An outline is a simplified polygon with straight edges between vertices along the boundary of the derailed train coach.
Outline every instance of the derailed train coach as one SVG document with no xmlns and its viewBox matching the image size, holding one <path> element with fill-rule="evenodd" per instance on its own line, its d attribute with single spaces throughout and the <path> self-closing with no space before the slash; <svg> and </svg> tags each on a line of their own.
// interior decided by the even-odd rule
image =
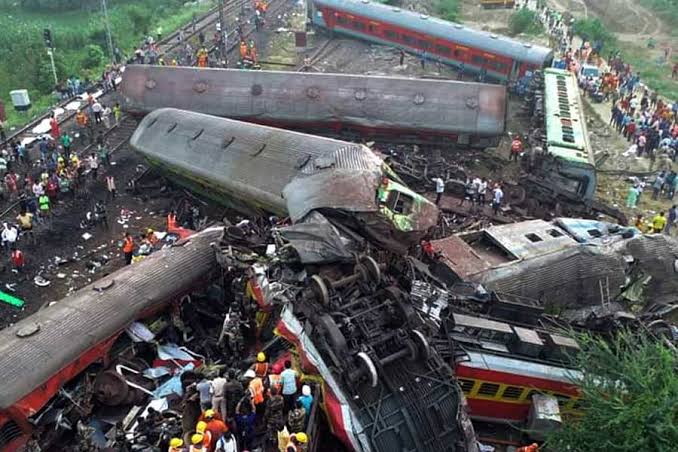
<svg viewBox="0 0 678 452">
<path fill-rule="evenodd" d="M 478 73 L 489 79 L 495 80 L 503 83 L 514 82 L 531 71 L 549 67 L 553 59 L 553 49 L 520 41 L 504 36 L 471 28 L 416 12 L 404 10 L 398 7 L 368 0 L 313 0 L 309 9 L 310 20 L 314 25 L 323 29 L 380 44 L 394 46 L 426 58 L 456 67 L 464 72 Z"/>
<path fill-rule="evenodd" d="M 496 145 L 506 129 L 507 92 L 504 86 L 452 81 L 373 76 L 266 71 L 252 71 L 137 65 L 126 67 L 120 89 L 124 109 L 133 114 L 146 114 L 158 108 L 170 107 L 345 139 L 382 138 L 395 142 L 443 143 L 482 148 Z"/>
<path fill-rule="evenodd" d="M 153 165 L 177 183 L 206 196 L 223 205 L 233 207 L 247 213 L 269 213 L 289 217 L 295 223 L 301 222 L 312 212 L 318 212 L 368 236 L 389 249 L 403 251 L 418 240 L 437 224 L 438 210 L 430 201 L 409 189 L 388 166 L 366 146 L 174 109 L 159 109 L 146 116 L 130 140 L 131 145 Z"/>
</svg>

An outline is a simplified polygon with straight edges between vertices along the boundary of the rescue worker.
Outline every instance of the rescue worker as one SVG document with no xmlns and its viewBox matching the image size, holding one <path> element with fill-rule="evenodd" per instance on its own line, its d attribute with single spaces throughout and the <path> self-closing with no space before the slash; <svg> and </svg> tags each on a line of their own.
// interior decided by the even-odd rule
<svg viewBox="0 0 678 452">
<path fill-rule="evenodd" d="M 264 387 L 262 378 L 257 377 L 253 370 L 249 369 L 244 376 L 247 378 L 252 378 L 248 385 L 248 390 L 253 403 L 254 403 L 257 414 L 262 414 L 264 407 Z"/>
<path fill-rule="evenodd" d="M 254 364 L 253 369 L 256 376 L 263 379 L 267 376 L 269 369 L 269 364 L 266 360 L 266 354 L 260 351 L 257 355 L 257 362 Z"/>
<path fill-rule="evenodd" d="M 435 204 L 438 205 L 444 192 L 445 187 L 445 183 L 444 182 L 440 177 L 436 177 L 431 180 L 435 183 L 436 193 L 436 197 Z"/>
<path fill-rule="evenodd" d="M 202 435 L 202 444 L 206 450 L 210 450 L 210 446 L 212 442 L 212 434 L 207 429 L 207 423 L 203 421 L 199 421 L 196 425 L 196 433 Z"/>
<path fill-rule="evenodd" d="M 198 52 L 197 58 L 198 66 L 199 67 L 204 68 L 208 67 L 208 52 L 206 48 L 202 47 Z"/>
<path fill-rule="evenodd" d="M 211 380 L 213 390 L 212 401 L 212 410 L 206 410 L 205 415 L 206 419 L 210 411 L 213 415 L 215 411 L 220 415 L 222 419 L 227 419 L 226 400 L 224 391 L 227 380 L 224 376 L 224 370 L 219 375 L 219 376 Z"/>
<path fill-rule="evenodd" d="M 311 387 L 307 385 L 302 385 L 302 395 L 298 397 L 297 401 L 301 403 L 305 411 L 306 416 L 305 420 L 307 424 L 311 411 L 314 398 L 312 394 Z"/>
<path fill-rule="evenodd" d="M 60 135 L 60 130 L 58 120 L 57 121 L 56 116 L 53 112 L 50 121 L 50 134 L 56 142 Z"/>
<path fill-rule="evenodd" d="M 217 442 L 215 446 L 215 452 L 237 452 L 238 450 L 237 443 L 234 435 L 230 432 L 226 432 Z"/>
<path fill-rule="evenodd" d="M 189 452 L 207 451 L 203 444 L 203 435 L 199 433 L 196 433 L 191 436 L 191 441 L 192 445 L 189 448 Z"/>
<path fill-rule="evenodd" d="M 538 445 L 539 444 L 535 443 L 530 444 L 530 445 L 518 448 L 516 452 L 537 452 L 538 450 Z"/>
<path fill-rule="evenodd" d="M 159 241 L 153 229 L 152 228 L 148 228 L 145 237 L 151 246 L 155 246 Z"/>
<path fill-rule="evenodd" d="M 512 141 L 511 146 L 510 157 L 510 161 L 514 160 L 517 162 L 521 153 L 523 150 L 523 144 L 519 136 L 515 136 Z"/>
<path fill-rule="evenodd" d="M 167 216 L 167 228 L 168 232 L 172 232 L 174 230 L 178 228 L 176 214 L 174 210 L 171 210 Z"/>
<path fill-rule="evenodd" d="M 182 439 L 178 438 L 172 438 L 170 441 L 169 445 L 168 452 L 185 452 L 185 450 L 183 446 L 184 445 L 184 441 Z"/>
<path fill-rule="evenodd" d="M 132 261 L 134 249 L 134 242 L 132 237 L 129 232 L 125 232 L 124 235 L 123 250 L 125 262 L 125 265 L 131 265 Z"/>
<path fill-rule="evenodd" d="M 257 62 L 258 58 L 257 53 L 257 49 L 254 40 L 250 40 L 248 45 L 249 55 L 250 59 L 255 63 Z"/>
<path fill-rule="evenodd" d="M 297 372 L 292 368 L 292 364 L 290 360 L 285 360 L 285 370 L 281 374 L 282 383 L 283 385 L 282 394 L 285 401 L 285 415 L 292 408 L 294 401 L 295 396 L 297 392 Z"/>
<path fill-rule="evenodd" d="M 236 413 L 236 408 L 239 401 L 243 398 L 244 390 L 242 383 L 237 378 L 237 374 L 235 369 L 229 369 L 227 381 L 224 387 L 224 393 L 226 400 L 226 413 L 224 413 L 224 418 L 227 419 L 234 418 Z"/>
<path fill-rule="evenodd" d="M 282 378 L 279 373 L 274 370 L 272 370 L 271 374 L 268 375 L 268 386 L 270 389 L 275 388 L 277 389 L 279 393 L 282 391 Z"/>
<path fill-rule="evenodd" d="M 206 430 L 210 437 L 209 450 L 214 450 L 217 443 L 223 436 L 223 435 L 229 431 L 228 427 L 222 420 L 217 418 L 216 415 L 215 410 L 211 409 L 205 411 L 204 415 L 206 426 Z"/>
<path fill-rule="evenodd" d="M 76 114 L 76 124 L 79 131 L 83 139 L 88 137 L 87 130 L 88 132 L 88 125 L 89 119 L 85 113 L 81 110 L 78 110 Z"/>
<path fill-rule="evenodd" d="M 300 452 L 304 450 L 305 446 L 308 442 L 308 436 L 303 432 L 299 432 L 291 435 L 288 443 L 286 447 L 286 452 Z"/>
<path fill-rule="evenodd" d="M 267 435 L 269 443 L 275 445 L 277 441 L 278 431 L 282 429 L 285 425 L 283 413 L 284 405 L 284 399 L 276 389 L 272 387 L 271 391 L 271 395 L 266 402 L 265 413 L 264 417 L 266 422 Z"/>
</svg>

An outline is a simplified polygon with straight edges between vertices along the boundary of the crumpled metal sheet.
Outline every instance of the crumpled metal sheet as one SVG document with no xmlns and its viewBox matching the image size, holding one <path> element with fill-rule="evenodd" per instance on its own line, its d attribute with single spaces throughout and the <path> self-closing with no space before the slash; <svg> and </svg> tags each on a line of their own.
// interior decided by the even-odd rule
<svg viewBox="0 0 678 452">
<path fill-rule="evenodd" d="M 295 250 L 303 264 L 331 263 L 352 260 L 351 246 L 352 242 L 349 238 L 343 236 L 336 227 L 331 224 L 321 213 L 312 212 L 300 222 L 288 227 L 282 228 L 279 231 L 282 237 L 288 241 Z"/>
<path fill-rule="evenodd" d="M 291 181 L 283 190 L 283 196 L 286 201 L 288 213 L 293 222 L 297 222 L 303 219 L 311 211 L 322 208 L 343 210 L 349 212 L 376 212 L 378 208 L 376 201 L 376 192 L 380 182 L 380 170 L 376 168 L 372 171 L 359 171 L 347 169 L 334 169 L 330 171 L 316 173 L 306 177 L 298 177 Z"/>
</svg>

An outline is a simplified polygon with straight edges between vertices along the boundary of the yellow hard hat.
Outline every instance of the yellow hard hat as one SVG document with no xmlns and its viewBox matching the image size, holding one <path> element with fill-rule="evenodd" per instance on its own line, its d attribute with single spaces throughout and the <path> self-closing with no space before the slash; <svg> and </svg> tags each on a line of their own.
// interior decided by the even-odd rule
<svg viewBox="0 0 678 452">
<path fill-rule="evenodd" d="M 191 442 L 194 446 L 195 445 L 202 443 L 204 437 L 203 434 L 198 433 L 191 435 Z"/>
<path fill-rule="evenodd" d="M 200 434 L 204 434 L 207 428 L 207 423 L 203 421 L 201 421 L 197 423 L 196 427 L 196 431 Z"/>
<path fill-rule="evenodd" d="M 257 355 L 257 361 L 260 362 L 264 362 L 266 360 L 266 356 L 263 352 L 259 352 Z"/>
<path fill-rule="evenodd" d="M 214 417 L 215 416 L 215 412 L 213 409 L 209 409 L 205 411 L 204 416 L 205 418 L 209 419 Z"/>
<path fill-rule="evenodd" d="M 170 447 L 176 448 L 178 447 L 182 447 L 184 443 L 184 442 L 182 439 L 178 438 L 172 438 L 170 441 Z"/>
<path fill-rule="evenodd" d="M 294 435 L 298 442 L 304 444 L 308 442 L 308 436 L 303 432 L 298 432 L 300 433 L 295 433 Z"/>
</svg>

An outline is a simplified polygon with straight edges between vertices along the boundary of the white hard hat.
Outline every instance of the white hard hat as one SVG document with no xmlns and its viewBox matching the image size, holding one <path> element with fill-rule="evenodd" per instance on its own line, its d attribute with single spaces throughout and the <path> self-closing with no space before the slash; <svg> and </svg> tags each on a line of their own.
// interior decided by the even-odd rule
<svg viewBox="0 0 678 452">
<path fill-rule="evenodd" d="M 254 370 L 253 369 L 249 369 L 244 373 L 244 377 L 247 378 L 255 378 L 256 375 Z"/>
</svg>

